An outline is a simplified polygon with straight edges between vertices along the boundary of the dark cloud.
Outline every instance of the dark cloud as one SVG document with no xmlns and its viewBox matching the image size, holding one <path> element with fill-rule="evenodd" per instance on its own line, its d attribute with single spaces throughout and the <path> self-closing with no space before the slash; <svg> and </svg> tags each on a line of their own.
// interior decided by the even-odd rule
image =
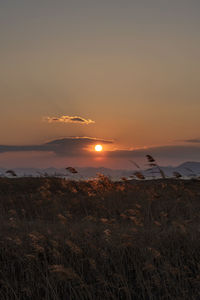
<svg viewBox="0 0 200 300">
<path fill-rule="evenodd" d="M 68 116 L 64 115 L 60 117 L 46 117 L 45 116 L 44 121 L 47 121 L 49 123 L 57 122 L 62 123 L 71 123 L 84 124 L 88 125 L 89 124 L 95 123 L 96 122 L 90 119 L 86 119 L 82 117 L 76 116 Z"/>
<path fill-rule="evenodd" d="M 200 143 L 200 139 L 187 139 L 189 140 L 184 140 L 184 142 L 191 143 Z"/>
<path fill-rule="evenodd" d="M 77 122 L 80 123 L 78 122 L 82 123 L 86 123 L 86 120 L 79 117 L 71 117 L 70 121 L 73 122 Z"/>
<path fill-rule="evenodd" d="M 87 137 L 69 137 L 67 138 L 59 139 L 48 142 L 40 145 L 20 146 L 12 146 L 0 145 L 0 153 L 8 152 L 35 151 L 40 151 L 53 152 L 58 155 L 66 156 L 85 155 L 89 152 L 88 151 L 84 151 L 84 149 L 91 145 L 98 143 L 106 144 L 110 144 L 114 142 L 113 141 L 95 138 Z"/>
<path fill-rule="evenodd" d="M 171 159 L 176 159 L 191 160 L 195 159 L 199 160 L 200 158 L 200 146 L 193 146 L 177 145 L 179 146 L 173 145 L 169 146 L 155 147 L 133 150 L 122 150 L 112 151 L 108 154 L 110 157 L 131 158 L 135 159 L 143 157 L 145 157 L 145 155 L 149 154 L 153 156 L 157 159 L 164 159 L 162 158 Z"/>
<path fill-rule="evenodd" d="M 31 151 L 35 151 L 54 152 L 57 156 L 76 157 L 92 156 L 91 155 L 87 148 L 94 145 L 98 143 L 105 144 L 112 144 L 114 141 L 107 140 L 88 137 L 70 137 L 66 138 L 60 139 L 50 141 L 46 143 L 40 145 L 24 146 L 6 146 L 4 145 L 0 146 L 0 153 L 8 152 Z M 153 156 L 155 159 L 164 160 L 162 159 L 175 160 L 200 160 L 200 145 L 171 145 L 167 146 L 146 148 L 131 150 L 122 150 L 104 151 L 106 158 L 125 159 L 135 159 L 135 160 L 143 158 L 148 154 Z"/>
</svg>

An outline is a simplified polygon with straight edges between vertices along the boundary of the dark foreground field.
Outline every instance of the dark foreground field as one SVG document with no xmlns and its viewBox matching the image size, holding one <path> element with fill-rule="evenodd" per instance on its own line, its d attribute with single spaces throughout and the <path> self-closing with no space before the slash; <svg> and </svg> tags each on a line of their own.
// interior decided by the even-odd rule
<svg viewBox="0 0 200 300">
<path fill-rule="evenodd" d="M 52 178 L 24 178 L 14 179 L 0 178 L 0 299 L 39 300 L 45 299 L 76 300 L 89 299 L 93 300 L 122 299 L 200 299 L 200 181 L 164 180 L 126 182 L 122 183 L 113 183 L 103 176 L 98 181 L 84 182 L 75 182 Z"/>
</svg>

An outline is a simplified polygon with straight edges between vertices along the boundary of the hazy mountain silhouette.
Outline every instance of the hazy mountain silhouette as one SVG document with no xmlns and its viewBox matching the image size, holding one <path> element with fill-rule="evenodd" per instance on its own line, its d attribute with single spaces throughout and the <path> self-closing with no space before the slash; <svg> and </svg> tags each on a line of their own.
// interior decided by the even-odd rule
<svg viewBox="0 0 200 300">
<path fill-rule="evenodd" d="M 97 168 L 93 167 L 89 167 L 77 168 L 78 174 L 72 174 L 64 168 L 58 168 L 50 167 L 45 169 L 35 168 L 14 168 L 12 169 L 19 177 L 24 176 L 54 176 L 71 178 L 76 179 L 74 178 L 81 179 L 87 179 L 96 177 L 98 173 L 104 174 L 105 176 L 109 176 L 116 180 L 122 177 L 128 178 L 133 175 L 136 170 L 135 169 L 131 170 L 121 169 L 113 169 L 102 167 Z M 169 177 L 173 176 L 173 172 L 179 172 L 183 177 L 187 177 L 200 176 L 200 162 L 185 162 L 175 167 L 169 166 L 165 166 L 161 167 L 165 174 Z M 151 170 L 145 169 L 142 171 L 145 175 L 145 177 L 150 177 L 152 176 L 159 177 L 160 175 L 155 167 Z M 0 176 L 11 176 L 6 173 L 7 169 L 3 168 L 0 168 Z"/>
</svg>

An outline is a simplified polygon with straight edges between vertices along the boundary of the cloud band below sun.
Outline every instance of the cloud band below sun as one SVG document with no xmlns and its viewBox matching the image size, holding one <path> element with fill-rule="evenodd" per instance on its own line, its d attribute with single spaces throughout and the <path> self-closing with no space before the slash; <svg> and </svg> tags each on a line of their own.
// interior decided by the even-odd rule
<svg viewBox="0 0 200 300">
<path fill-rule="evenodd" d="M 82 117 L 78 116 L 72 116 L 62 115 L 64 116 L 56 117 L 45 117 L 44 120 L 45 121 L 49 123 L 70 123 L 86 125 L 95 123 L 96 122 L 90 119 L 86 119 Z"/>
<path fill-rule="evenodd" d="M 86 150 L 87 147 L 92 145 L 101 144 L 112 144 L 113 142 L 114 141 L 110 140 L 88 137 L 68 137 L 66 138 L 58 139 L 50 141 L 46 143 L 37 145 L 0 145 L 0 155 L 1 153 L 10 152 L 22 152 L 32 151 L 53 152 L 58 156 L 84 156 L 91 155 L 88 150 Z"/>
<path fill-rule="evenodd" d="M 7 152 L 28 152 L 32 151 L 37 152 L 49 152 L 53 153 L 58 157 L 80 157 L 84 158 L 89 157 L 91 160 L 91 151 L 87 151 L 88 147 L 93 146 L 93 147 L 98 144 L 106 145 L 110 145 L 112 150 L 113 140 L 109 140 L 89 137 L 65 137 L 67 138 L 58 139 L 50 141 L 49 142 L 37 145 L 0 145 L 0 155 Z M 194 145 L 171 145 L 151 147 L 143 149 L 127 150 L 116 150 L 104 151 L 105 155 L 108 159 L 123 159 L 125 163 L 125 161 L 131 159 L 137 160 L 141 158 L 144 158 L 146 154 L 150 154 L 157 159 L 163 160 L 164 159 L 184 161 L 189 160 L 200 160 L 200 147 L 199 143 Z"/>
</svg>

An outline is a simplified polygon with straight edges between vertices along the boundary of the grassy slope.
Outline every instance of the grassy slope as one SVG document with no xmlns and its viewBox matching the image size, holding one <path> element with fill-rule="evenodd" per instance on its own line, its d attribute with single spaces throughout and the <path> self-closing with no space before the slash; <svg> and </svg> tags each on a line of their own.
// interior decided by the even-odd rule
<svg viewBox="0 0 200 300">
<path fill-rule="evenodd" d="M 77 300 L 86 299 L 98 300 L 115 299 L 200 299 L 200 226 L 199 222 L 200 212 L 200 181 L 162 180 L 139 182 L 112 183 L 106 178 L 102 176 L 98 181 L 84 182 L 80 183 L 53 178 L 38 178 L 0 179 L 0 209 L 1 213 L 0 224 L 0 299 L 5 300 L 18 299 L 22 300 L 33 299 L 73 299 Z"/>
</svg>

